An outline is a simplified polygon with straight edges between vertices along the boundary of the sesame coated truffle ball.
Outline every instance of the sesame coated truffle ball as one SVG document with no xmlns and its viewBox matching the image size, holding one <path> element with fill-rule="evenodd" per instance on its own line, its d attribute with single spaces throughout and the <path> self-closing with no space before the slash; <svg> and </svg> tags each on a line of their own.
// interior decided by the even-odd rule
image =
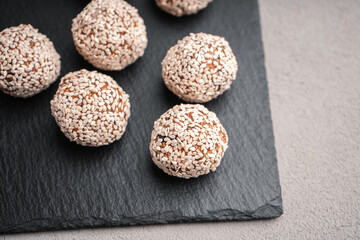
<svg viewBox="0 0 360 240">
<path fill-rule="evenodd" d="M 221 160 L 227 148 L 228 139 L 226 131 L 215 114 L 202 105 L 196 104 L 182 104 L 177 105 L 166 112 L 154 123 L 154 129 L 151 136 L 150 149 L 152 158 L 155 164 L 165 172 L 170 175 L 183 178 L 195 178 L 204 174 L 208 174 L 210 170 L 215 171 Z"/>
<path fill-rule="evenodd" d="M 48 88 L 57 78 L 60 72 L 60 56 L 56 51 L 52 43 L 45 35 L 38 32 L 38 30 L 29 25 L 20 24 L 19 26 L 7 28 L 0 32 L 0 88 L 3 92 L 13 96 L 26 98 L 34 95 Z"/>
<path fill-rule="evenodd" d="M 110 76 L 94 71 L 88 71 L 84 69 L 79 71 L 69 73 L 61 79 L 58 90 L 51 101 L 51 110 L 54 117 L 61 130 L 70 140 L 75 142 L 84 146 L 97 146 L 106 145 L 120 138 L 125 131 L 130 113 L 130 107 L 129 96 L 123 90 Z"/>
<path fill-rule="evenodd" d="M 222 94 L 225 90 L 229 89 L 232 82 L 236 77 L 238 67 L 236 59 L 227 41 L 221 37 L 203 33 L 191 34 L 178 42 L 176 45 L 170 48 L 162 62 L 162 76 L 166 85 L 172 92 L 185 101 L 203 103 L 211 100 Z"/>
<path fill-rule="evenodd" d="M 196 13 L 200 10 L 206 8 L 209 3 L 213 1 L 214 0 L 156 0 L 157 5 L 163 10 L 175 16 L 179 17 L 185 15 L 195 14 Z"/>
<path fill-rule="evenodd" d="M 137 9 L 132 6 L 125 1 L 121 0 L 93 0 L 73 19 L 72 28 L 74 43 L 78 52 L 89 62 L 96 67 L 103 70 L 120 70 L 132 63 L 142 56 L 147 45 L 147 39 L 146 28 L 143 20 L 139 15 Z"/>
</svg>

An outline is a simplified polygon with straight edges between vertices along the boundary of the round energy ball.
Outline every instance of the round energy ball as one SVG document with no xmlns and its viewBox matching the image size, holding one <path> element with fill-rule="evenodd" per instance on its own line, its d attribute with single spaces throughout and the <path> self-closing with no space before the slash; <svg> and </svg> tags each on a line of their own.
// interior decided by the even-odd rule
<svg viewBox="0 0 360 240">
<path fill-rule="evenodd" d="M 209 3 L 213 1 L 214 0 L 156 0 L 157 5 L 163 10 L 166 12 L 179 17 L 185 15 L 195 14 L 196 13 L 200 10 L 206 8 Z"/>
<path fill-rule="evenodd" d="M 38 32 L 38 30 L 29 25 L 20 24 L 19 26 L 7 28 L 0 32 L 0 88 L 3 92 L 13 96 L 26 98 L 34 95 L 46 89 L 56 80 L 60 73 L 61 64 L 59 55 L 56 51 L 53 44 L 45 35 Z"/>
<path fill-rule="evenodd" d="M 103 70 L 120 70 L 132 63 L 142 56 L 147 45 L 147 34 L 143 19 L 138 15 L 138 10 L 123 0 L 93 0 L 73 19 L 72 28 L 72 32 L 74 43 L 78 52 L 89 62 L 96 67 Z"/>
<path fill-rule="evenodd" d="M 162 62 L 162 76 L 166 85 L 172 92 L 185 101 L 203 103 L 215 98 L 220 95 L 229 88 L 232 82 L 236 77 L 238 67 L 236 59 L 227 41 L 221 37 L 203 33 L 191 34 L 178 42 L 176 45 L 170 48 Z"/>
<path fill-rule="evenodd" d="M 150 143 L 150 152 L 154 163 L 167 174 L 183 178 L 195 178 L 204 174 L 208 174 L 210 170 L 215 171 L 221 160 L 227 148 L 228 139 L 226 131 L 215 114 L 202 105 L 196 104 L 182 104 L 175 106 L 163 114 L 159 119 L 155 121 Z"/>
<path fill-rule="evenodd" d="M 129 96 L 123 90 L 110 76 L 94 71 L 88 71 L 84 69 L 79 71 L 69 73 L 61 79 L 58 90 L 51 101 L 51 111 L 57 123 L 66 137 L 75 142 L 84 146 L 97 146 L 106 145 L 120 138 L 125 131 L 130 113 L 130 107 Z"/>
</svg>

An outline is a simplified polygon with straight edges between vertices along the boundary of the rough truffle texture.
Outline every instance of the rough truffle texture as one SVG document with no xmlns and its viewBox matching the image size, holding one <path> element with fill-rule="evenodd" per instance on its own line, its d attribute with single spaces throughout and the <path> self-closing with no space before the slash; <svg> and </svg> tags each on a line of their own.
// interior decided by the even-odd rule
<svg viewBox="0 0 360 240">
<path fill-rule="evenodd" d="M 176 45 L 170 48 L 162 62 L 162 77 L 167 87 L 175 94 L 182 99 L 189 102 L 196 102 L 201 103 L 206 102 L 220 95 L 229 88 L 232 82 L 236 77 L 238 67 L 236 59 L 227 41 L 221 37 L 203 33 L 191 34 L 178 42 Z"/>
<path fill-rule="evenodd" d="M 137 9 L 133 7 L 123 0 L 93 0 L 73 19 L 72 28 L 73 39 L 77 50 L 84 58 L 97 68 L 105 70 L 120 70 L 132 63 L 142 56 L 147 45 L 147 39 L 146 28 L 143 20 L 139 15 Z"/>
<path fill-rule="evenodd" d="M 198 104 L 181 104 L 172 108 L 162 115 L 154 124 L 154 129 L 151 136 L 150 149 L 152 158 L 155 164 L 165 172 L 170 175 L 183 178 L 195 178 L 204 174 L 208 174 L 210 170 L 215 171 L 221 160 L 227 148 L 228 139 L 226 131 L 214 113 L 203 106 Z"/>
<path fill-rule="evenodd" d="M 194 14 L 198 12 L 200 10 L 206 8 L 209 3 L 213 1 L 214 0 L 156 0 L 157 5 L 163 10 L 175 16 L 180 16 Z"/>
<path fill-rule="evenodd" d="M 4 29 L 0 34 L 0 88 L 3 92 L 16 97 L 29 97 L 34 95 L 49 87 L 57 78 L 60 72 L 60 56 L 56 51 L 52 43 L 45 35 L 38 32 L 38 30 L 29 25 L 20 24 L 21 25 Z"/>
<path fill-rule="evenodd" d="M 62 78 L 57 91 L 51 103 L 51 111 L 62 132 L 72 141 L 85 146 L 97 146 L 106 145 L 120 138 L 125 131 L 130 113 L 130 106 L 129 97 L 115 81 L 109 76 L 93 71 L 81 70 L 75 72 L 69 73 Z"/>
</svg>

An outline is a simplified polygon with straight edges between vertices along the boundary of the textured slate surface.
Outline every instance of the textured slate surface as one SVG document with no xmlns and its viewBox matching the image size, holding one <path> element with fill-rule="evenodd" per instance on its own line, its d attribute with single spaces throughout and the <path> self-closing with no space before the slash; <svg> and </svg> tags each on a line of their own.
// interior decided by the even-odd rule
<svg viewBox="0 0 360 240">
<path fill-rule="evenodd" d="M 264 64 L 257 2 L 250 0 L 226 0 L 216 1 L 198 15 L 181 18 L 175 18 L 159 10 L 152 0 L 129 0 L 131 4 L 137 7 L 148 29 L 149 45 L 143 58 L 121 72 L 107 72 L 129 93 L 132 106 L 128 128 L 121 140 L 108 146 L 97 148 L 82 147 L 70 142 L 63 136 L 51 115 L 49 102 L 56 90 L 59 80 L 46 91 L 29 99 L 18 99 L 0 93 L 0 232 L 17 232 L 92 227 L 184 222 L 242 220 L 277 217 L 282 214 L 282 204 Z M 217 172 L 196 179 L 184 180 L 168 176 L 154 166 L 151 160 L 148 147 L 153 121 L 169 108 L 181 101 L 166 89 L 161 79 L 161 61 L 169 47 L 191 32 L 202 32 L 224 36 L 230 42 L 239 64 L 239 73 L 230 90 L 215 100 L 205 105 L 217 114 L 229 134 L 229 147 Z M 62 58 L 61 77 L 68 72 L 83 68 L 92 69 L 76 52 L 71 35 L 71 20 L 89 2 L 78 0 L 49 1 L 45 0 L 24 1 L 20 0 L 1 0 L 0 5 L 0 29 L 24 23 L 30 23 L 51 39 Z"/>
</svg>

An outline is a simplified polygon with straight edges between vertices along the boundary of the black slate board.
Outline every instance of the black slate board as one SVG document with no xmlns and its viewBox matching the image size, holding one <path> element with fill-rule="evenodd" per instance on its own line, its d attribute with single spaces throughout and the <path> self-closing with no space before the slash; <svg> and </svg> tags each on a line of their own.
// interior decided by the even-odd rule
<svg viewBox="0 0 360 240">
<path fill-rule="evenodd" d="M 107 72 L 130 94 L 131 106 L 131 117 L 126 132 L 121 140 L 108 146 L 97 148 L 82 147 L 68 141 L 60 131 L 50 113 L 50 100 L 56 91 L 59 80 L 43 93 L 29 99 L 17 99 L 0 92 L 0 232 L 19 232 L 92 227 L 184 222 L 243 220 L 279 217 L 282 213 L 282 203 L 265 71 L 257 2 L 252 0 L 216 0 L 205 10 L 194 16 L 175 18 L 158 9 L 153 0 L 128 0 L 131 4 L 137 7 L 147 26 L 149 42 L 144 57 L 121 72 Z M 229 134 L 229 147 L 217 172 L 196 179 L 186 180 L 168 176 L 154 166 L 150 157 L 148 146 L 153 123 L 163 112 L 181 101 L 166 89 L 162 81 L 160 63 L 169 48 L 190 32 L 205 32 L 224 36 L 230 43 L 239 63 L 238 77 L 229 91 L 215 100 L 204 105 L 217 114 Z M 83 68 L 94 69 L 78 55 L 73 44 L 70 28 L 72 19 L 89 2 L 82 0 L 35 0 L 31 1 L 17 0 L 0 0 L 0 29 L 24 23 L 30 23 L 51 39 L 62 58 L 61 76 L 69 72 Z"/>
</svg>

